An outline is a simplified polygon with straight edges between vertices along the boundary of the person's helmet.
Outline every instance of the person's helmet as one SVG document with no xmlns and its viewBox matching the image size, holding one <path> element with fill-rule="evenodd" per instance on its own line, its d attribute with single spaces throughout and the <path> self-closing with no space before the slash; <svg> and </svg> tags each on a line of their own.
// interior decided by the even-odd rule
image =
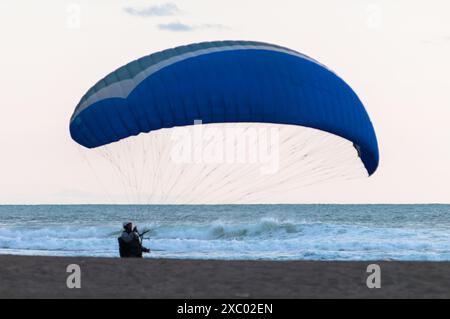
<svg viewBox="0 0 450 319">
<path fill-rule="evenodd" d="M 132 222 L 128 221 L 123 223 L 123 228 L 124 228 L 130 224 L 132 225 Z"/>
</svg>

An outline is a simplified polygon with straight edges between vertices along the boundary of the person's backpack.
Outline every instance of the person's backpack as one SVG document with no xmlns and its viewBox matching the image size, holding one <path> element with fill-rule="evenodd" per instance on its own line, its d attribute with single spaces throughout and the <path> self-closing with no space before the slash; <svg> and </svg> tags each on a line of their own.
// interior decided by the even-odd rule
<svg viewBox="0 0 450 319">
<path fill-rule="evenodd" d="M 142 248 L 140 243 L 139 240 L 134 240 L 130 243 L 126 243 L 120 236 L 118 239 L 119 247 L 119 251 L 120 257 L 125 258 L 131 257 L 140 258 L 142 257 Z"/>
</svg>

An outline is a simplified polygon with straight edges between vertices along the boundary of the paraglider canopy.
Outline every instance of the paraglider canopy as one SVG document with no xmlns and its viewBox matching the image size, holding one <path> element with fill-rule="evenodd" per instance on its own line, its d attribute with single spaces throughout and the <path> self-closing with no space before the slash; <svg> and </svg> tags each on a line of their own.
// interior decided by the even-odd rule
<svg viewBox="0 0 450 319">
<path fill-rule="evenodd" d="M 175 126 L 192 125 L 196 119 L 201 119 L 203 123 L 244 122 L 260 122 L 299 125 L 314 128 L 338 135 L 354 143 L 369 174 L 376 170 L 378 163 L 378 150 L 376 136 L 370 120 L 359 98 L 345 82 L 329 69 L 311 58 L 295 51 L 271 44 L 246 41 L 221 41 L 187 45 L 155 53 L 136 60 L 116 70 L 101 80 L 85 94 L 76 108 L 70 122 L 71 137 L 80 144 L 89 148 L 101 146 L 137 134 Z"/>
<path fill-rule="evenodd" d="M 102 155 L 117 168 L 120 178 L 127 179 L 126 184 L 134 189 L 151 189 L 151 194 L 160 189 L 163 203 L 168 193 L 172 201 L 191 202 L 257 202 L 282 193 L 293 194 L 298 187 L 338 177 L 351 178 L 372 175 L 377 168 L 379 159 L 377 141 L 373 126 L 362 103 L 350 86 L 328 68 L 310 57 L 290 49 L 267 43 L 247 41 L 218 41 L 186 45 L 151 54 L 126 64 L 100 80 L 81 98 L 70 120 L 70 134 L 75 141 L 88 149 L 100 149 Z M 166 148 L 170 141 L 165 132 L 180 128 L 192 128 L 198 121 L 207 126 L 222 127 L 231 123 L 244 131 L 238 134 L 244 136 L 246 132 L 262 125 L 280 130 L 275 144 L 268 148 L 279 153 L 280 162 L 270 176 L 259 176 L 252 165 L 242 166 L 219 163 L 204 163 L 187 168 L 171 161 Z M 131 155 L 132 144 L 142 149 L 138 155 Z M 126 172 L 137 167 L 152 171 Z M 220 140 L 208 141 L 217 146 Z M 136 142 L 139 137 L 150 141 Z M 121 144 L 128 145 L 119 150 Z M 182 135 L 189 135 L 187 130 Z"/>
</svg>

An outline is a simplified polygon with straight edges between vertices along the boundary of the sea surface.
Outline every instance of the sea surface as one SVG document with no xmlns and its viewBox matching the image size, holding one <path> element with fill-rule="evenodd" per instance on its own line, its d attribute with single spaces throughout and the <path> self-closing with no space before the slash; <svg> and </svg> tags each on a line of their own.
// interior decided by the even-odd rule
<svg viewBox="0 0 450 319">
<path fill-rule="evenodd" d="M 450 261 L 450 205 L 255 205 L 179 206 L 163 205 L 159 206 L 95 205 L 56 205 L 16 206 L 0 206 L 0 254 L 63 256 L 95 256 L 118 257 L 117 237 L 120 233 L 123 221 L 130 220 L 137 224 L 140 230 L 150 229 L 143 244 L 153 250 L 146 258 L 241 259 L 292 260 L 419 260 Z"/>
</svg>

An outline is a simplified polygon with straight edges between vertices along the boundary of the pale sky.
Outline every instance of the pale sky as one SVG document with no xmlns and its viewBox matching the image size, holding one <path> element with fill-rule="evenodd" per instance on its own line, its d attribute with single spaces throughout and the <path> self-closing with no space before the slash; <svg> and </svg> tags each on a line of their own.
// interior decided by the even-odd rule
<svg viewBox="0 0 450 319">
<path fill-rule="evenodd" d="M 69 134 L 69 119 L 81 96 L 98 80 L 116 68 L 132 60 L 159 50 L 188 43 L 223 39 L 263 41 L 288 47 L 306 54 L 328 66 L 349 83 L 364 103 L 376 130 L 380 151 L 380 166 L 373 177 L 345 183 L 313 187 L 301 202 L 352 203 L 450 203 L 450 59 L 450 2 L 443 0 L 418 1 L 408 0 L 327 0 L 231 0 L 135 1 L 113 0 L 1 0 L 0 5 L 0 110 L 0 204 L 94 202 L 99 191 Z"/>
</svg>

